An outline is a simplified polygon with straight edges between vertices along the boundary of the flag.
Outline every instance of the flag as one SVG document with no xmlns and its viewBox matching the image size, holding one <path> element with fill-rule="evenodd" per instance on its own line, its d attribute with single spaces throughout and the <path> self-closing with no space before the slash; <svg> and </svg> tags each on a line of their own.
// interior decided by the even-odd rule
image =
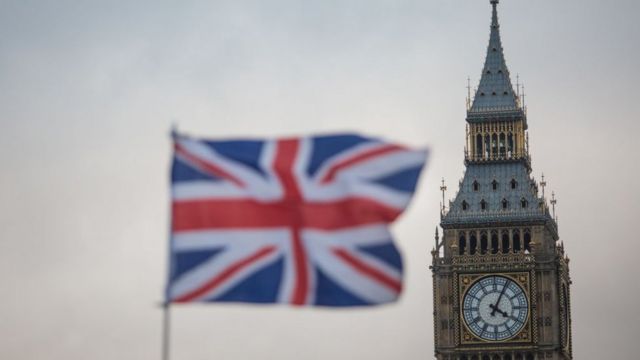
<svg viewBox="0 0 640 360">
<path fill-rule="evenodd" d="M 174 155 L 171 178 L 172 210 L 170 253 L 170 271 L 166 299 L 172 303 L 217 302 L 283 303 L 302 306 L 352 306 L 381 304 L 397 300 L 402 288 L 402 259 L 394 244 L 388 227 L 409 204 L 427 155 L 427 150 L 414 150 L 378 139 L 349 134 L 268 140 L 241 140 L 213 141 L 174 135 Z"/>
</svg>

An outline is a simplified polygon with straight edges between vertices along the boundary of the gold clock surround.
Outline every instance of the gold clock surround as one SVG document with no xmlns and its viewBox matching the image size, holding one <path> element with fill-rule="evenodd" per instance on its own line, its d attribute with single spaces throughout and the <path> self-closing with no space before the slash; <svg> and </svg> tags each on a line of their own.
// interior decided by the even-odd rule
<svg viewBox="0 0 640 360">
<path fill-rule="evenodd" d="M 464 298 L 469 288 L 478 281 L 485 277 L 492 276 L 502 276 L 510 279 L 522 288 L 528 301 L 528 311 L 526 323 L 517 334 L 508 339 L 495 341 L 482 339 L 476 336 L 468 327 L 463 317 L 463 313 L 460 309 L 458 321 L 462 325 L 459 326 L 460 332 L 460 344 L 465 345 L 476 345 L 481 344 L 485 345 L 511 343 L 529 343 L 533 341 L 532 330 L 532 310 L 531 305 L 532 301 L 531 280 L 530 272 L 505 272 L 501 273 L 488 273 L 458 274 L 458 294 L 459 308 L 462 309 Z"/>
</svg>

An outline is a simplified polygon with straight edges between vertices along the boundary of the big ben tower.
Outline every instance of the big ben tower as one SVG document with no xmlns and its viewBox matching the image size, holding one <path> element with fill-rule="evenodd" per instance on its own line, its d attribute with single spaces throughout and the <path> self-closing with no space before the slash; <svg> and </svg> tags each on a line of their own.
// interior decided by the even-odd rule
<svg viewBox="0 0 640 360">
<path fill-rule="evenodd" d="M 440 360 L 505 360 L 572 359 L 571 337 L 569 261 L 559 240 L 557 223 L 547 204 L 544 192 L 544 179 L 539 183 L 532 179 L 527 130 L 527 115 L 518 91 L 514 91 L 504 56 L 500 35 L 497 8 L 499 0 L 490 0 L 493 9 L 489 43 L 481 79 L 473 100 L 468 103 L 465 160 L 466 170 L 454 200 L 450 201 L 448 209 L 443 206 L 440 226 L 444 232 L 440 240 L 436 230 L 436 247 L 433 252 L 435 357 Z M 555 207 L 555 198 L 550 202 Z"/>
</svg>

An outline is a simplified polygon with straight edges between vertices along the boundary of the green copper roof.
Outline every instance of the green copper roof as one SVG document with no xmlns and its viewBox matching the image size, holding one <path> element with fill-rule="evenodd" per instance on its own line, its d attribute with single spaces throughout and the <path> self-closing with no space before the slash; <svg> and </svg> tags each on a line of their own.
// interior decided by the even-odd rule
<svg viewBox="0 0 640 360">
<path fill-rule="evenodd" d="M 480 82 L 476 92 L 474 100 L 469 112 L 469 117 L 476 117 L 480 114 L 490 113 L 511 112 L 520 112 L 521 108 L 517 97 L 514 91 L 505 59 L 500 35 L 497 11 L 497 0 L 492 0 L 493 13 L 492 17 L 490 38 L 483 70 Z"/>
</svg>

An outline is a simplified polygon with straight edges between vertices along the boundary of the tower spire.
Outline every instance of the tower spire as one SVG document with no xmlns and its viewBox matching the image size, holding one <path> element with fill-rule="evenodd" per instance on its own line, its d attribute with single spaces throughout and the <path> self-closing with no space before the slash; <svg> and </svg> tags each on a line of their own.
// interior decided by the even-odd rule
<svg viewBox="0 0 640 360">
<path fill-rule="evenodd" d="M 497 7 L 499 0 L 491 0 L 492 10 L 492 16 L 490 38 L 482 74 L 469 114 L 502 111 L 515 111 L 519 110 L 519 106 L 516 93 L 513 89 L 509 73 L 504 56 L 500 33 L 500 28 Z"/>
<path fill-rule="evenodd" d="M 497 5 L 499 2 L 499 0 L 491 0 L 490 3 L 491 3 L 493 8 L 492 17 L 492 28 L 497 27 L 499 27 L 498 19 L 497 14 Z"/>
</svg>

